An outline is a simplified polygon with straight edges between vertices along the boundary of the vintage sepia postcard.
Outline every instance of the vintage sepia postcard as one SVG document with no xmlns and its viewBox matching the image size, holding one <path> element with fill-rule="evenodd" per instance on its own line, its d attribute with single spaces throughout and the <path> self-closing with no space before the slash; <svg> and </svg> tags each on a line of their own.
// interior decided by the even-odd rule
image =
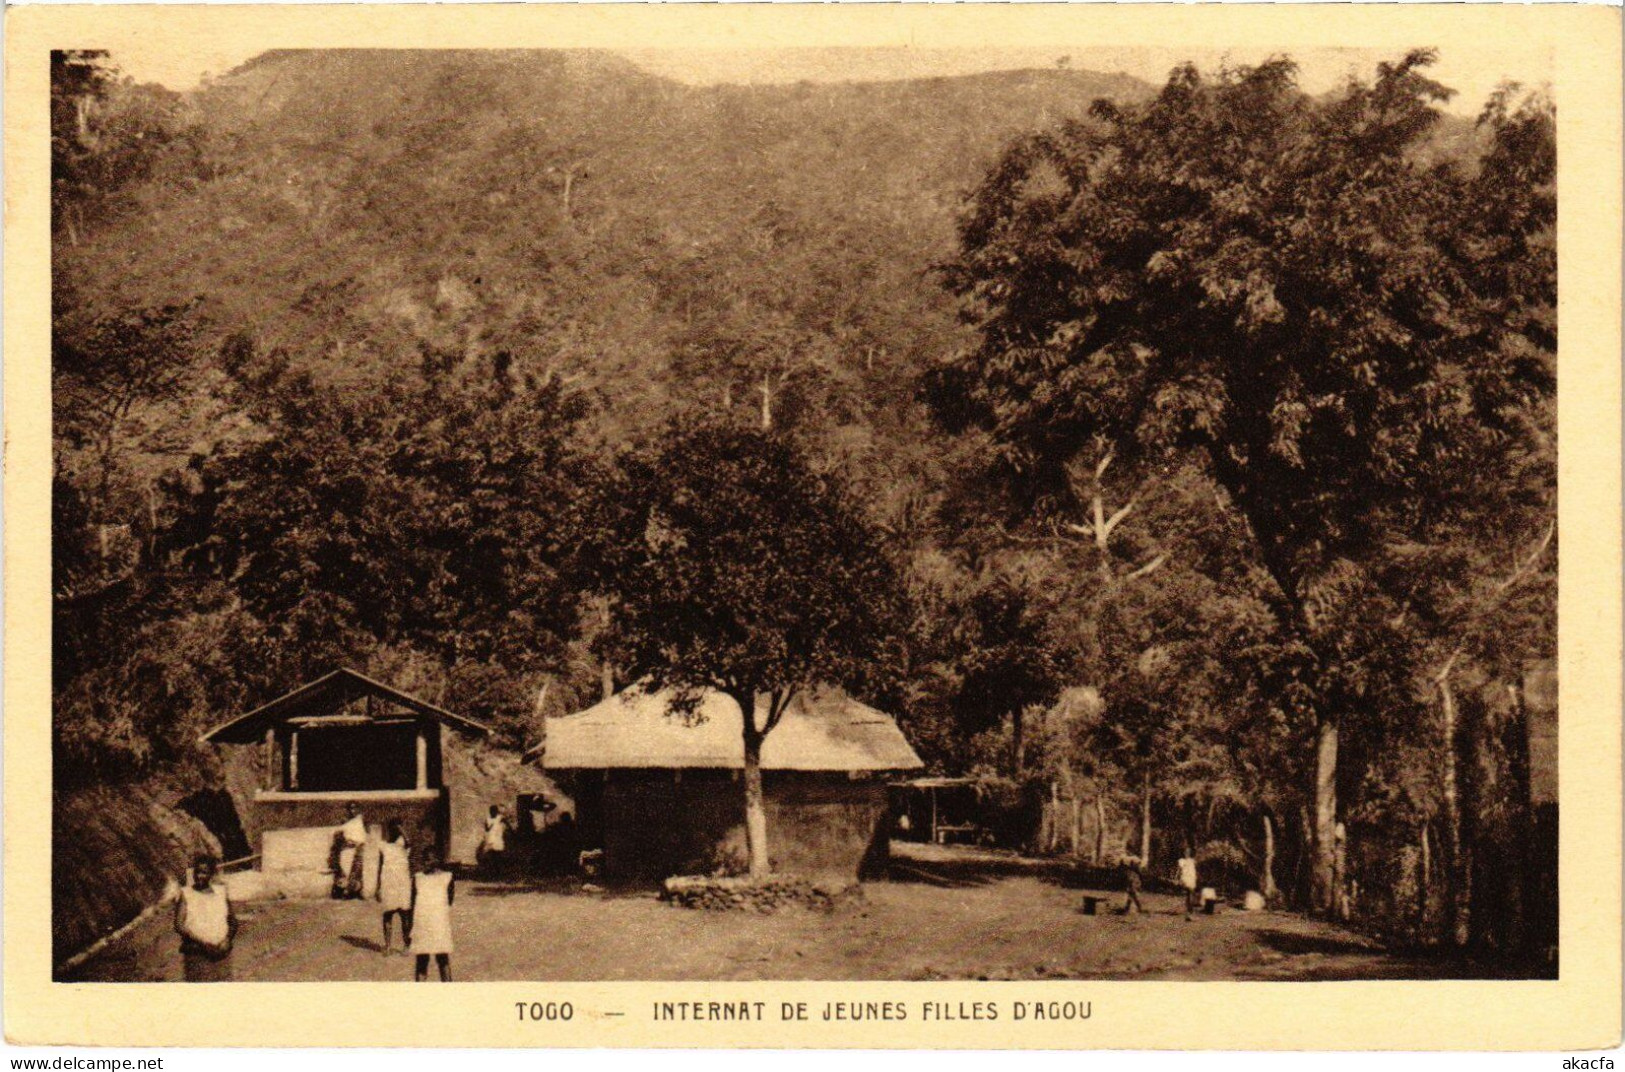
<svg viewBox="0 0 1625 1072">
<path fill-rule="evenodd" d="M 458 7 L 21 7 L 7 11 L 5 143 L 5 1034 L 22 1044 L 332 1046 L 1518 1049 L 1617 1045 L 1621 1022 L 1620 9 L 1582 6 L 674 5 Z"/>
</svg>

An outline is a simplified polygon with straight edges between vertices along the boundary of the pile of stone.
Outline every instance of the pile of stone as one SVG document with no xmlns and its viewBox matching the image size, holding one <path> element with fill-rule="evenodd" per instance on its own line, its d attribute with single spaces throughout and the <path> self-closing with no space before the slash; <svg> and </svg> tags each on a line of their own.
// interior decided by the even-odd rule
<svg viewBox="0 0 1625 1072">
<path fill-rule="evenodd" d="M 736 910 L 769 913 L 788 906 L 799 906 L 816 911 L 831 912 L 843 905 L 862 898 L 861 887 L 855 883 L 813 882 L 803 878 L 777 875 L 766 879 L 754 880 L 747 877 L 719 876 L 675 876 L 665 881 L 661 899 L 680 907 L 718 911 Z"/>
</svg>

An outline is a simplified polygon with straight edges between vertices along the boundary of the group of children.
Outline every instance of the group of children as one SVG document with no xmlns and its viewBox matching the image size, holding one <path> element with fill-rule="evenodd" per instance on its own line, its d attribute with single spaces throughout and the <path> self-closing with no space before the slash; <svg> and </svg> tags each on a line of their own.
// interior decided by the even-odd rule
<svg viewBox="0 0 1625 1072">
<path fill-rule="evenodd" d="M 371 893 L 381 910 L 384 955 L 392 953 L 394 923 L 399 920 L 402 950 L 415 954 L 415 981 L 426 981 L 431 957 L 443 982 L 451 982 L 450 955 L 453 949 L 451 911 L 455 896 L 455 877 L 432 850 L 420 853 L 421 866 L 414 871 L 410 849 L 400 821 L 390 821 L 376 855 L 377 870 Z M 190 982 L 229 981 L 232 977 L 231 954 L 239 924 L 224 885 L 216 881 L 220 864 L 212 854 L 199 854 L 177 896 L 174 926 L 180 937 L 184 979 Z M 336 854 L 333 862 L 335 898 L 360 898 L 365 887 L 364 861 L 365 823 L 356 804 L 350 804 L 346 820 L 335 835 Z"/>
<path fill-rule="evenodd" d="M 399 919 L 403 951 L 409 950 L 415 954 L 415 980 L 426 981 L 430 957 L 434 959 L 441 981 L 451 982 L 450 955 L 452 951 L 451 909 L 455 896 L 455 875 L 445 868 L 434 852 L 423 853 L 423 866 L 416 872 L 412 871 L 410 850 L 399 821 L 391 821 L 379 850 L 375 898 L 380 905 L 384 955 L 392 952 L 392 922 Z"/>
</svg>

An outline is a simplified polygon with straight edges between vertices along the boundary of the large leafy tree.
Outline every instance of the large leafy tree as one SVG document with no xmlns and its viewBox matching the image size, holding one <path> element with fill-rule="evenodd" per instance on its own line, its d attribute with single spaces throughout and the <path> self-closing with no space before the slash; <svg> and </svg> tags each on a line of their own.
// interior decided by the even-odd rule
<svg viewBox="0 0 1625 1072">
<path fill-rule="evenodd" d="M 1193 451 L 1244 517 L 1284 623 L 1312 659 L 1315 685 L 1309 705 L 1316 730 L 1314 894 L 1321 907 L 1332 901 L 1340 723 L 1375 693 L 1366 644 L 1381 632 L 1365 626 L 1399 610 L 1374 591 L 1369 565 L 1389 546 L 1460 504 L 1468 471 L 1524 442 L 1529 417 L 1555 390 L 1549 323 L 1526 312 L 1556 286 L 1536 236 L 1550 227 L 1553 206 L 1539 182 L 1551 169 L 1552 144 L 1529 117 L 1489 116 L 1496 146 L 1478 173 L 1421 158 L 1448 90 L 1425 76 L 1433 54 L 1418 50 L 1330 100 L 1313 100 L 1297 90 L 1294 65 L 1285 58 L 1204 78 L 1192 66 L 1178 67 L 1156 99 L 1136 107 L 1097 102 L 1089 119 L 1015 141 L 975 193 L 947 279 L 980 332 L 979 346 L 933 371 L 928 387 L 937 412 L 952 426 L 990 431 L 1008 476 L 1037 495 L 1064 479 L 1068 464 L 1101 436 L 1126 457 Z"/>
<path fill-rule="evenodd" d="M 588 405 L 555 378 L 526 376 L 498 354 L 477 358 L 430 355 L 421 378 L 406 377 L 368 391 L 332 391 L 293 375 L 260 382 L 271 357 L 236 356 L 237 377 L 263 401 L 264 434 L 248 443 L 228 445 L 198 463 L 176 486 L 178 515 L 168 529 L 166 549 L 196 574 L 227 583 L 245 608 L 264 623 L 298 620 L 315 608 L 366 651 L 391 648 L 417 651 L 458 677 L 507 680 L 514 701 L 484 711 L 515 744 L 525 733 L 529 707 L 521 698 L 540 676 L 558 671 L 580 626 L 578 573 L 582 532 L 597 470 L 573 439 Z"/>
<path fill-rule="evenodd" d="M 902 586 L 879 535 L 861 516 L 835 476 L 815 473 L 791 443 L 770 432 L 716 423 L 676 431 L 660 448 L 629 459 L 610 502 L 612 543 L 601 582 L 611 601 L 611 623 L 602 641 L 608 655 L 646 688 L 674 688 L 680 715 L 706 688 L 729 695 L 743 711 L 743 791 L 750 873 L 759 877 L 770 870 L 761 767 L 761 747 L 800 690 L 828 684 L 872 694 L 892 665 L 903 618 Z"/>
</svg>

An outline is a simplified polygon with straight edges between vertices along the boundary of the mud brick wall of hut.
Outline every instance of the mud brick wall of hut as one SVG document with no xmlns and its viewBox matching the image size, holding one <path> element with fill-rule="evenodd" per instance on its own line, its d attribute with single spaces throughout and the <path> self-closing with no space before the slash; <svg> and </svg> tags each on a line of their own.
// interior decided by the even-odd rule
<svg viewBox="0 0 1625 1072">
<path fill-rule="evenodd" d="M 706 770 L 619 770 L 585 775 L 603 778 L 601 803 L 605 875 L 613 880 L 656 879 L 678 874 L 705 874 L 721 869 L 732 873 L 743 872 L 747 858 L 743 820 L 743 789 L 737 772 Z M 851 779 L 844 773 L 769 771 L 764 773 L 770 858 L 775 871 L 808 877 L 850 881 L 870 875 L 885 864 L 888 795 L 880 778 Z"/>
</svg>

